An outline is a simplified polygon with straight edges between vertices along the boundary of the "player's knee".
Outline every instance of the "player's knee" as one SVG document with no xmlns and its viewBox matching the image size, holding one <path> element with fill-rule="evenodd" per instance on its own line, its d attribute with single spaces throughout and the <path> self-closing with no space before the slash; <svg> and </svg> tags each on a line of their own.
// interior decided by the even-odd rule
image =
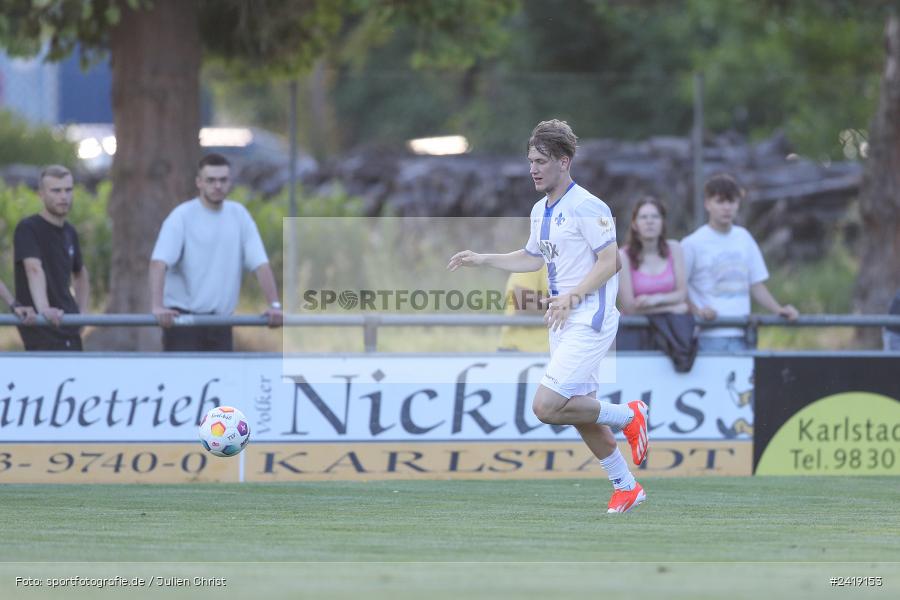
<svg viewBox="0 0 900 600">
<path fill-rule="evenodd" d="M 533 410 L 536 417 L 542 422 L 546 424 L 559 424 L 559 411 L 555 403 L 539 397 L 536 397 L 533 403 Z"/>
</svg>

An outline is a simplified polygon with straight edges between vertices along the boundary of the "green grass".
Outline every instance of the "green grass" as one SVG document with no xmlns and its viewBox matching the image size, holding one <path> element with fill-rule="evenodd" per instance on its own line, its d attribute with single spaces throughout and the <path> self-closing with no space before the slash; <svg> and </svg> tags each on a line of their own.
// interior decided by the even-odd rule
<svg viewBox="0 0 900 600">
<path fill-rule="evenodd" d="M 900 513 L 897 509 L 898 479 L 889 477 L 847 478 L 742 477 L 738 478 L 645 479 L 649 501 L 629 515 L 605 515 L 608 484 L 600 480 L 333 482 L 328 483 L 140 486 L 136 485 L 0 485 L 0 560 L 0 597 L 71 597 L 71 590 L 30 590 L 12 587 L 15 576 L 212 576 L 230 576 L 229 596 L 242 591 L 264 597 L 356 597 L 365 589 L 367 598 L 488 597 L 546 598 L 591 590 L 623 595 L 631 584 L 650 595 L 674 598 L 743 598 L 770 597 L 817 598 L 832 591 L 826 579 L 832 576 L 882 576 L 895 591 L 900 582 Z M 188 597 L 204 592 L 198 589 L 150 589 L 143 592 Z"/>
<path fill-rule="evenodd" d="M 0 488 L 3 521 L 0 560 L 61 561 L 77 558 L 92 561 L 143 561 L 196 560 L 209 548 L 209 532 L 225 528 L 241 545 L 240 561 L 544 561 L 550 550 L 553 560 L 628 561 L 801 561 L 900 560 L 900 513 L 897 509 L 897 478 L 767 478 L 647 479 L 648 502 L 632 514 L 617 517 L 604 514 L 608 482 L 598 480 L 340 482 L 291 484 L 127 485 L 7 485 Z"/>
</svg>

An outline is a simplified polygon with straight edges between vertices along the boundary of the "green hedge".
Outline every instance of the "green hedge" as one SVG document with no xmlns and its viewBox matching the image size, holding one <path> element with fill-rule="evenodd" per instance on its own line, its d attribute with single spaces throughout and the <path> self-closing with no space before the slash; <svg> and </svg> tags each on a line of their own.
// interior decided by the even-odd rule
<svg viewBox="0 0 900 600">
<path fill-rule="evenodd" d="M 5 165 L 17 163 L 35 165 L 60 164 L 73 168 L 77 160 L 75 145 L 65 140 L 63 136 L 46 127 L 35 127 L 8 111 L 0 110 L 0 165 Z"/>
</svg>

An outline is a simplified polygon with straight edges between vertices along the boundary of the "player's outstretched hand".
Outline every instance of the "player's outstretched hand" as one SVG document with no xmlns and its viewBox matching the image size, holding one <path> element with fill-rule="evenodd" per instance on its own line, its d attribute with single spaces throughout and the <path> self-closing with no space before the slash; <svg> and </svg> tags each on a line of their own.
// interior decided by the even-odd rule
<svg viewBox="0 0 900 600">
<path fill-rule="evenodd" d="M 463 266 L 467 267 L 472 266 L 480 266 L 484 264 L 485 258 L 483 255 L 473 252 L 469 250 L 465 250 L 454 255 L 450 260 L 447 266 L 447 270 L 454 271 Z"/>
</svg>

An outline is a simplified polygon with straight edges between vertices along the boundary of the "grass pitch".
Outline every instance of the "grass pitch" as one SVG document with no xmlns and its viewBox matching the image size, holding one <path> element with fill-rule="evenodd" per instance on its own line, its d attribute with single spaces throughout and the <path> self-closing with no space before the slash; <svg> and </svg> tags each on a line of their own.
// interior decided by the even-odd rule
<svg viewBox="0 0 900 600">
<path fill-rule="evenodd" d="M 610 485 L 604 480 L 329 482 L 325 483 L 143 486 L 135 485 L 0 485 L 0 597 L 141 597 L 145 596 L 192 597 L 208 594 L 252 594 L 264 598 L 331 597 L 403 598 L 484 597 L 546 598 L 585 593 L 628 595 L 636 588 L 642 597 L 695 598 L 821 597 L 833 592 L 830 577 L 884 577 L 881 587 L 868 592 L 893 596 L 900 588 L 900 481 L 894 477 L 749 478 L 644 479 L 649 501 L 628 515 L 605 515 Z M 141 590 L 47 587 L 47 577 L 141 576 L 152 580 Z M 217 591 L 175 581 L 153 583 L 152 577 L 190 578 L 228 577 L 228 588 Z M 14 585 L 17 576 L 32 576 L 45 582 L 40 586 Z"/>
</svg>

